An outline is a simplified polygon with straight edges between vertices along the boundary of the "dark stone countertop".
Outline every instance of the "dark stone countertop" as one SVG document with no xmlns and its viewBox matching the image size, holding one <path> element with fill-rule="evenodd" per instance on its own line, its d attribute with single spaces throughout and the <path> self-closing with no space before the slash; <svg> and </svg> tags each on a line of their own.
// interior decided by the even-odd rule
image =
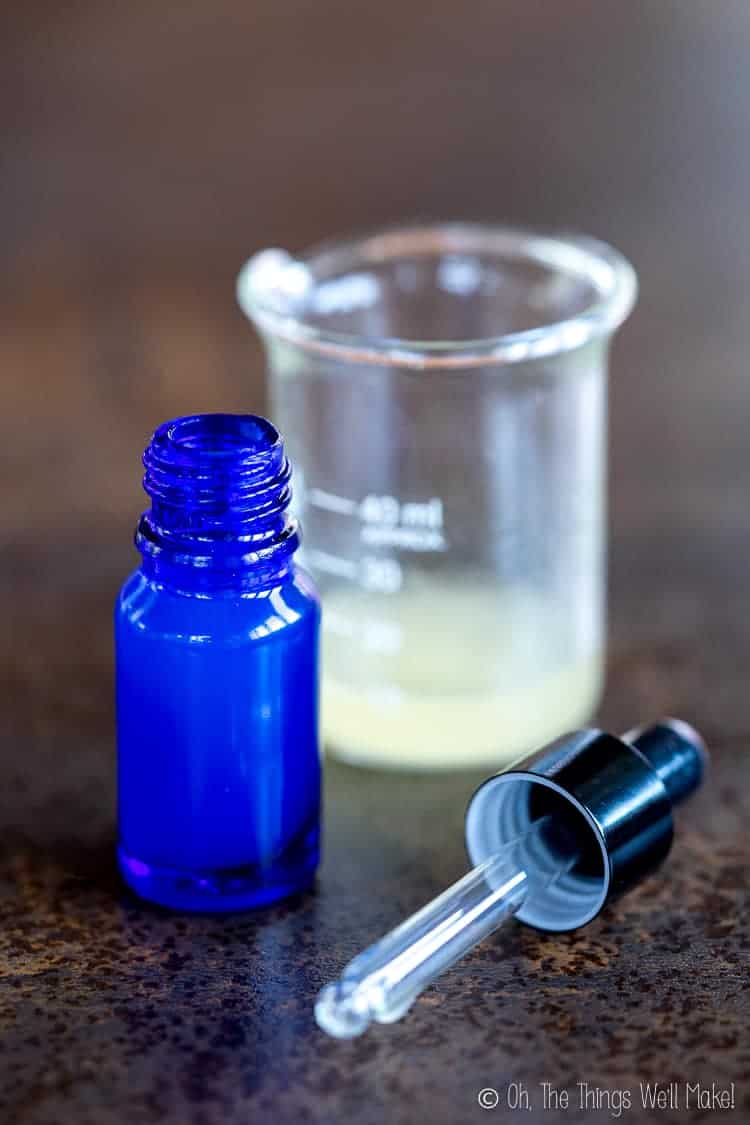
<svg viewBox="0 0 750 1125">
<path fill-rule="evenodd" d="M 660 1125 L 750 1121 L 750 486 L 748 353 L 750 232 L 750 6 L 658 0 L 432 4 L 308 2 L 173 4 L 11 4 L 0 46 L 6 116 L 0 184 L 0 373 L 0 1105 L 1 1125 L 612 1125 L 617 1108 L 577 1106 L 578 1082 L 634 1099 L 619 1121 Z M 327 763 L 326 853 L 316 892 L 258 914 L 222 918 L 171 915 L 133 900 L 115 876 L 111 605 L 134 556 L 128 548 L 141 502 L 138 458 L 151 429 L 166 418 L 199 410 L 265 410 L 261 348 L 233 303 L 234 279 L 244 254 L 264 245 L 305 246 L 331 235 L 414 215 L 479 216 L 591 232 L 621 247 L 639 270 L 641 302 L 613 349 L 609 454 L 611 515 L 609 676 L 599 724 L 616 732 L 668 713 L 693 721 L 712 747 L 713 769 L 704 790 L 680 812 L 675 849 L 661 870 L 583 931 L 553 939 L 511 924 L 426 991 L 405 1020 L 345 1044 L 325 1038 L 312 1021 L 314 995 L 358 951 L 463 872 L 463 807 L 480 776 L 381 775 Z M 684 1082 L 735 1083 L 734 1111 L 686 1109 Z M 679 1108 L 643 1111 L 637 1084 L 678 1082 Z M 571 1091 L 569 1109 L 544 1109 L 540 1082 Z M 511 1083 L 525 1083 L 534 1110 L 507 1107 Z M 483 1111 L 476 1096 L 496 1087 L 501 1106 Z"/>
<path fill-rule="evenodd" d="M 480 775 L 378 774 L 328 762 L 326 856 L 316 891 L 257 914 L 229 917 L 174 915 L 138 902 L 120 886 L 113 865 L 113 741 L 97 731 L 107 720 L 111 671 L 106 663 L 58 666 L 52 680 L 37 666 L 36 695 L 48 717 L 26 733 L 4 743 L 0 880 L 0 1102 L 17 1125 L 251 1121 L 409 1123 L 426 1113 L 434 1125 L 485 1119 L 476 1101 L 479 1089 L 494 1086 L 506 1099 L 509 1084 L 525 1082 L 537 1112 L 521 1119 L 533 1121 L 605 1121 L 607 1114 L 575 1108 L 579 1080 L 606 1090 L 628 1089 L 637 1100 L 639 1082 L 735 1082 L 737 1105 L 749 1113 L 750 1001 L 746 795 L 750 764 L 745 736 L 719 727 L 718 710 L 743 705 L 744 676 L 731 674 L 746 618 L 738 626 L 704 629 L 700 646 L 655 622 L 614 631 L 606 721 L 616 730 L 662 706 L 686 714 L 705 729 L 715 755 L 705 790 L 679 813 L 677 845 L 661 870 L 581 932 L 549 938 L 512 923 L 423 993 L 406 1019 L 349 1042 L 332 1042 L 312 1022 L 313 997 L 353 955 L 463 871 L 462 810 Z M 49 661 L 82 612 L 94 623 L 92 657 L 105 648 L 109 590 L 91 594 L 80 575 L 67 575 L 65 609 L 51 619 L 49 602 L 27 623 L 31 635 L 47 631 Z M 571 1109 L 542 1112 L 542 1081 L 571 1090 Z M 653 1115 L 668 1124 L 706 1118 L 683 1107 Z M 500 1105 L 491 1120 L 512 1121 L 518 1113 Z M 704 686 L 722 682 L 723 698 L 708 697 Z"/>
</svg>

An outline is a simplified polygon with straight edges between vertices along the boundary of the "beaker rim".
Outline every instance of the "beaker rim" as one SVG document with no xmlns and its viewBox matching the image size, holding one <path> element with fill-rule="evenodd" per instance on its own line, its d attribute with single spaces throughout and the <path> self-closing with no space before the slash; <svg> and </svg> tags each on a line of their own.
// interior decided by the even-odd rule
<svg viewBox="0 0 750 1125">
<path fill-rule="evenodd" d="M 610 336 L 629 315 L 637 296 L 637 275 L 629 261 L 609 244 L 585 235 L 475 222 L 436 222 L 391 226 L 360 236 L 323 242 L 295 257 L 280 249 L 261 250 L 250 258 L 239 273 L 236 293 L 241 309 L 264 336 L 285 340 L 306 350 L 348 362 L 425 369 L 459 369 L 487 364 L 508 365 L 549 358 L 581 347 L 595 338 Z M 343 265 L 384 263 L 408 254 L 458 255 L 488 250 L 515 263 L 546 268 L 550 273 L 587 283 L 595 296 L 574 314 L 529 328 L 475 338 L 425 339 L 341 332 L 315 323 L 300 305 L 300 297 Z"/>
</svg>

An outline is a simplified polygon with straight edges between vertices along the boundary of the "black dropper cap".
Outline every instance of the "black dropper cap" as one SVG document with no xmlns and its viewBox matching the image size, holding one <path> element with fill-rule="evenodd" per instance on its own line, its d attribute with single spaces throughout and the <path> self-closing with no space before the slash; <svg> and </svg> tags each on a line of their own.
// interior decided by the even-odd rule
<svg viewBox="0 0 750 1125">
<path fill-rule="evenodd" d="M 551 932 L 573 929 L 590 921 L 610 899 L 628 889 L 654 868 L 668 854 L 673 838 L 672 806 L 688 797 L 698 787 L 707 769 L 708 753 L 702 737 L 688 724 L 678 719 L 665 719 L 619 737 L 597 730 L 582 730 L 563 737 L 483 784 L 471 799 L 466 816 L 466 843 L 473 864 L 482 863 L 512 840 L 520 840 L 523 863 L 536 888 L 516 914 L 520 921 Z M 530 825 L 545 816 L 555 831 L 528 834 Z M 562 872 L 549 879 L 547 872 Z"/>
<path fill-rule="evenodd" d="M 624 735 L 622 739 L 640 751 L 664 783 L 673 804 L 677 804 L 691 795 L 700 784 L 708 766 L 708 752 L 704 741 L 695 729 L 683 720 L 675 719 L 666 719 L 651 725 L 637 729 Z"/>
</svg>

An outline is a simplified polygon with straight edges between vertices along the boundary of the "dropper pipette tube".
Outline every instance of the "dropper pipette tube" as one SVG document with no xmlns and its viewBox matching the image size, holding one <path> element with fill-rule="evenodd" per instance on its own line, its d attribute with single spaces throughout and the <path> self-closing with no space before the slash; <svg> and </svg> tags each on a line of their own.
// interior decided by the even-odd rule
<svg viewBox="0 0 750 1125">
<path fill-rule="evenodd" d="M 328 985 L 320 992 L 315 1007 L 315 1018 L 322 1030 L 337 1038 L 351 1038 L 363 1033 L 372 1022 L 389 1023 L 401 1018 L 419 994 L 438 976 L 511 917 L 540 885 L 546 886 L 571 866 L 577 856 L 572 848 L 557 851 L 558 859 L 542 872 L 531 877 L 521 863 L 520 844 L 529 845 L 531 836 L 551 830 L 550 817 L 544 817 L 534 823 L 522 837 L 509 843 L 494 856 L 477 866 L 437 897 L 351 961 L 338 980 Z"/>
<path fill-rule="evenodd" d="M 372 1022 L 389 1023 L 400 1019 L 428 984 L 511 917 L 549 932 L 564 932 L 589 923 L 610 899 L 636 884 L 668 855 L 673 837 L 673 806 L 685 800 L 700 785 L 708 764 L 708 751 L 699 733 L 682 720 L 666 719 L 618 737 L 596 729 L 578 731 L 562 737 L 514 767 L 487 780 L 475 793 L 466 812 L 466 846 L 475 865 L 469 873 L 345 966 L 339 979 L 320 990 L 314 1014 L 320 1029 L 339 1039 L 362 1035 Z"/>
</svg>

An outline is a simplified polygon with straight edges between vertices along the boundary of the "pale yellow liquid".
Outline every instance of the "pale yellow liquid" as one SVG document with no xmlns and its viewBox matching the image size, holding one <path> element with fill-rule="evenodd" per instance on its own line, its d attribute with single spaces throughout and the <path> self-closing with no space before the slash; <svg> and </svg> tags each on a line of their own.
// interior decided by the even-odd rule
<svg viewBox="0 0 750 1125">
<path fill-rule="evenodd" d="M 585 724 L 597 704 L 601 689 L 602 663 L 599 644 L 593 644 L 595 628 L 570 620 L 570 606 L 555 605 L 526 588 L 489 590 L 424 582 L 415 588 L 382 598 L 352 588 L 323 596 L 324 643 L 322 714 L 324 745 L 337 757 L 367 766 L 427 770 L 478 766 L 499 767 L 564 732 Z"/>
</svg>

